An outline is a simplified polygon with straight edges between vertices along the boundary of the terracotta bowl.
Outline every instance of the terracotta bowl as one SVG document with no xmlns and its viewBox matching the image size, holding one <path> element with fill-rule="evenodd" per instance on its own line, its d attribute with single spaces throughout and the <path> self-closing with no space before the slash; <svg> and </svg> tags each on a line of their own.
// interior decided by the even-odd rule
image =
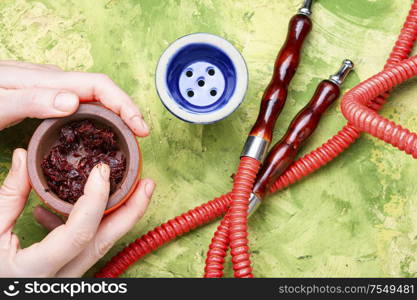
<svg viewBox="0 0 417 300">
<path fill-rule="evenodd" d="M 104 125 L 112 129 L 115 134 L 116 134 L 119 148 L 126 158 L 126 171 L 123 178 L 115 192 L 111 194 L 104 214 L 108 214 L 122 205 L 129 197 L 139 182 L 142 162 L 140 149 L 135 136 L 119 116 L 106 108 L 98 104 L 81 104 L 76 113 L 68 117 L 62 118 L 55 118 L 44 120 L 35 131 L 30 141 L 28 149 L 28 171 L 32 187 L 46 205 L 57 212 L 63 215 L 69 215 L 74 205 L 61 199 L 50 190 L 47 184 L 41 165 L 43 159 L 54 145 L 58 143 L 59 130 L 68 123 L 75 121 L 89 119 L 97 126 Z"/>
</svg>

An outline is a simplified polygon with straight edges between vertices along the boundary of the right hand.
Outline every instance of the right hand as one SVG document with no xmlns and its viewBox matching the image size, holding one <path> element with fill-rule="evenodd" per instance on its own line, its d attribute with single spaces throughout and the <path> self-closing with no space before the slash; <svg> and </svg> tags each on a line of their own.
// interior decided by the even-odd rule
<svg viewBox="0 0 417 300">
<path fill-rule="evenodd" d="M 51 231 L 43 240 L 21 250 L 19 243 L 19 239 L 12 231 L 16 220 L 24 209 L 30 189 L 29 177 L 27 171 L 27 155 L 24 149 L 16 149 L 13 155 L 12 166 L 0 190 L 0 277 L 80 277 L 93 265 L 108 252 L 115 242 L 125 234 L 135 225 L 145 212 L 153 192 L 155 185 L 151 179 L 143 179 L 128 201 L 114 212 L 103 218 L 103 214 L 108 200 L 109 190 L 109 178 L 110 170 L 107 165 L 100 164 L 93 168 L 84 189 L 84 194 L 76 203 L 70 215 L 65 223 L 56 215 L 39 206 L 35 208 L 34 213 L 36 220 Z"/>
</svg>

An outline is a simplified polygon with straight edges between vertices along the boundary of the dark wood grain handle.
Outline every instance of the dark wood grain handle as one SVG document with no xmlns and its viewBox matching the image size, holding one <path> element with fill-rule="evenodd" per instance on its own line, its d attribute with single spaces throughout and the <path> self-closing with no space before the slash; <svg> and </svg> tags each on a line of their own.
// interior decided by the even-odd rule
<svg viewBox="0 0 417 300">
<path fill-rule="evenodd" d="M 303 43 L 308 34 L 311 30 L 312 26 L 312 22 L 308 16 L 301 14 L 296 14 L 290 21 L 286 41 L 280 51 L 276 60 L 272 78 L 263 95 L 259 114 L 257 120 L 250 133 L 251 136 L 258 136 L 270 142 L 272 138 L 272 134 L 277 118 L 281 112 L 286 101 L 288 86 L 295 73 L 300 61 L 300 54 Z"/>
<path fill-rule="evenodd" d="M 260 198 L 264 197 L 269 187 L 289 166 L 295 159 L 300 148 L 303 144 L 311 135 L 318 125 L 322 115 L 331 104 L 339 97 L 340 91 L 340 87 L 332 81 L 324 80 L 318 86 L 313 97 L 310 101 L 296 116 L 291 123 L 286 133 L 279 142 L 273 146 L 265 160 L 263 166 L 258 174 L 257 180 L 253 190 Z"/>
</svg>

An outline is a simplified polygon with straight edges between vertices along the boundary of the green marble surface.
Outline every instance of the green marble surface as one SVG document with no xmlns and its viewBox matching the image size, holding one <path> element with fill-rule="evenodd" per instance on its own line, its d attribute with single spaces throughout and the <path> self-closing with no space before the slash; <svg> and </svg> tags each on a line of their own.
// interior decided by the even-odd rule
<svg viewBox="0 0 417 300">
<path fill-rule="evenodd" d="M 209 0 L 136 0 L 91 1 L 73 0 L 1 0 L 0 5 L 0 58 L 56 64 L 67 70 L 81 70 L 107 73 L 132 96 L 152 128 L 151 136 L 140 140 L 144 156 L 144 175 L 155 180 L 158 186 L 146 216 L 86 275 L 90 274 L 129 242 L 164 221 L 230 190 L 231 181 L 246 134 L 255 120 L 261 95 L 270 78 L 276 54 L 284 40 L 289 19 L 300 5 L 301 0 L 243 0 L 237 1 Z M 268 198 L 250 220 L 250 243 L 255 277 L 369 276 L 417 276 L 417 222 L 417 164 L 411 157 L 365 134 L 341 156 L 319 171 L 291 187 Z M 381 69 L 408 12 L 411 0 L 316 0 L 314 6 L 314 28 L 306 43 L 300 68 L 291 86 L 286 107 L 279 119 L 275 134 L 276 139 L 281 136 L 296 112 L 306 104 L 318 82 L 334 72 L 344 58 L 351 58 L 358 65 L 344 86 L 345 91 Z M 204 126 L 187 124 L 171 116 L 162 106 L 155 91 L 154 78 L 156 63 L 163 50 L 176 38 L 192 32 L 209 32 L 225 37 L 239 49 L 247 62 L 250 78 L 246 100 L 234 114 L 219 123 Z M 150 255 L 129 269 L 124 275 L 130 277 L 198 277 L 202 275 L 206 251 L 217 222 L 186 235 Z M 415 131 L 417 127 L 416 81 L 411 80 L 394 91 L 381 113 Z M 25 147 L 37 121 L 30 120 L 0 133 L 0 181 L 4 178 L 10 164 L 12 150 L 19 146 Z M 345 123 L 338 102 L 325 115 L 316 133 L 304 149 L 303 154 L 317 147 L 338 131 Z M 32 193 L 27 208 L 17 223 L 15 231 L 20 237 L 23 247 L 38 241 L 47 233 L 32 219 L 31 208 L 41 201 Z M 226 275 L 231 276 L 229 260 Z"/>
</svg>

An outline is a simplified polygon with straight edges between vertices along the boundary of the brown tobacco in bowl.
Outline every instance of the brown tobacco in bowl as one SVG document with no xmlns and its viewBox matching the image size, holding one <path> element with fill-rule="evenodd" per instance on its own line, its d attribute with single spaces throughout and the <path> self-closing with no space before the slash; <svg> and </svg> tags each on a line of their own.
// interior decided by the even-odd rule
<svg viewBox="0 0 417 300">
<path fill-rule="evenodd" d="M 116 137 L 114 133 L 111 129 L 103 127 L 98 128 L 90 120 L 84 120 L 71 123 L 61 128 L 58 142 L 45 157 L 41 164 L 49 188 L 61 199 L 74 204 L 83 193 L 84 187 L 88 177 L 93 167 L 99 163 L 106 163 L 111 168 L 110 177 L 110 195 L 116 190 L 118 184 L 122 181 L 126 168 L 126 158 L 119 150 Z"/>
</svg>

